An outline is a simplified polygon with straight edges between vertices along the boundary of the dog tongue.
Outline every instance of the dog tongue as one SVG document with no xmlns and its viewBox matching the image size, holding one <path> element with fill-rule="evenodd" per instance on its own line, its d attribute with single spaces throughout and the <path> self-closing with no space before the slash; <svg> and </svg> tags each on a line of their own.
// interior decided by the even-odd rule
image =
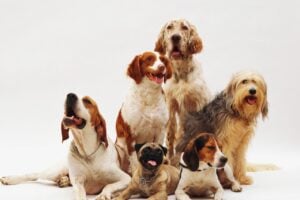
<svg viewBox="0 0 300 200">
<path fill-rule="evenodd" d="M 156 166 L 157 164 L 157 162 L 153 160 L 149 160 L 147 163 L 152 166 Z"/>
<path fill-rule="evenodd" d="M 251 105 L 254 105 L 256 102 L 256 98 L 254 97 L 248 97 L 247 99 L 247 103 Z"/>
<path fill-rule="evenodd" d="M 82 119 L 74 117 L 73 120 L 76 125 L 78 125 L 82 124 Z"/>
<path fill-rule="evenodd" d="M 172 54 L 173 57 L 177 58 L 181 56 L 181 53 L 178 51 L 173 51 Z"/>
<path fill-rule="evenodd" d="M 154 77 L 154 81 L 158 84 L 161 84 L 163 82 L 164 78 L 162 78 Z"/>
</svg>

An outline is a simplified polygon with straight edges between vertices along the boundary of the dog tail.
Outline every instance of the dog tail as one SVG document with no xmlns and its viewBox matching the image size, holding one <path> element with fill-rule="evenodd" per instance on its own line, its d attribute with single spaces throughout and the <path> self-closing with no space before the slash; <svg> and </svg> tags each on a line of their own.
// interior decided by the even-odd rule
<svg viewBox="0 0 300 200">
<path fill-rule="evenodd" d="M 280 170 L 280 167 L 279 167 L 274 164 L 261 164 L 247 163 L 247 172 L 252 172 L 267 171 L 273 171 Z"/>
</svg>

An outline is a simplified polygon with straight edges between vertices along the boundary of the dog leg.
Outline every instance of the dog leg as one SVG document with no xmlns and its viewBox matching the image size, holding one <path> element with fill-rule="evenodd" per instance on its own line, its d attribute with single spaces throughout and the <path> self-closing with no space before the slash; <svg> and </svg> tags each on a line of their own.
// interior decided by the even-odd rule
<svg viewBox="0 0 300 200">
<path fill-rule="evenodd" d="M 64 166 L 63 166 L 59 168 L 52 168 L 39 173 L 34 173 L 22 175 L 12 176 L 2 177 L 0 178 L 0 182 L 5 185 L 13 185 L 22 183 L 30 181 L 35 181 L 39 179 L 43 180 L 47 180 L 55 182 L 58 186 L 63 187 L 69 186 L 70 184 L 70 182 L 68 178 L 68 169 Z"/>
<path fill-rule="evenodd" d="M 129 186 L 117 196 L 118 197 L 113 200 L 125 200 L 129 199 L 132 195 L 137 194 L 139 191 L 138 185 L 136 183 L 132 182 L 130 182 Z"/>
<path fill-rule="evenodd" d="M 219 185 L 214 195 L 214 200 L 221 200 L 223 196 L 224 191 L 221 185 Z"/>
<path fill-rule="evenodd" d="M 190 199 L 189 195 L 182 189 L 186 186 L 190 184 L 186 183 L 185 182 L 183 179 L 180 179 L 180 180 L 177 187 L 175 191 L 175 196 L 177 200 L 191 200 L 191 197 Z"/>
<path fill-rule="evenodd" d="M 77 176 L 73 178 L 71 176 L 71 179 L 76 200 L 84 200 L 88 199 L 86 197 L 86 192 L 84 187 L 85 177 L 83 176 Z"/>
<path fill-rule="evenodd" d="M 176 106 L 177 104 L 175 100 L 169 102 L 169 119 L 167 125 L 167 138 L 168 156 L 169 160 L 171 160 L 174 155 L 175 146 L 174 145 L 175 139 L 175 135 L 177 131 L 176 111 L 176 108 L 179 106 Z"/>
<path fill-rule="evenodd" d="M 115 193 L 124 189 L 127 187 L 130 181 L 130 176 L 126 174 L 120 170 L 119 169 L 120 177 L 121 177 L 120 181 L 109 184 L 104 187 L 102 191 L 96 198 L 96 200 L 110 200 Z M 113 173 L 117 173 L 116 171 L 112 172 Z"/>
<path fill-rule="evenodd" d="M 168 195 L 165 189 L 164 191 L 160 191 L 149 197 L 147 200 L 167 200 L 168 199 Z"/>
<path fill-rule="evenodd" d="M 242 188 L 238 182 L 238 181 L 235 180 L 232 170 L 228 164 L 226 164 L 224 168 L 225 173 L 228 179 L 232 182 L 231 189 L 232 191 L 237 192 L 241 192 L 242 190 Z"/>
</svg>

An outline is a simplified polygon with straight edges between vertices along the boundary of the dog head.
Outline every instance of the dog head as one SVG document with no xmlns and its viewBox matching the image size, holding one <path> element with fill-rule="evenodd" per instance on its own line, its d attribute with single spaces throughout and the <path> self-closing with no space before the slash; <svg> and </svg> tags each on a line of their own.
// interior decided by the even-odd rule
<svg viewBox="0 0 300 200">
<path fill-rule="evenodd" d="M 162 28 L 155 46 L 155 51 L 156 51 L 163 55 L 167 53 L 168 57 L 177 60 L 182 59 L 196 53 L 201 52 L 202 48 L 202 41 L 200 38 L 194 25 L 190 24 L 187 20 L 181 19 L 177 20 L 173 20 L 165 24 Z"/>
<path fill-rule="evenodd" d="M 144 144 L 136 144 L 135 147 L 135 151 L 136 149 L 138 159 L 140 163 L 143 167 L 144 168 L 148 170 L 154 170 L 158 168 L 163 162 L 167 153 L 167 149 L 161 145 L 156 143 L 146 143 Z"/>
<path fill-rule="evenodd" d="M 263 118 L 267 117 L 268 111 L 267 90 L 267 86 L 262 76 L 257 73 L 253 72 L 242 72 L 235 74 L 232 78 L 225 91 L 228 101 L 228 106 L 232 109 L 237 112 L 243 117 L 249 119 L 253 119 L 257 117 L 261 113 Z"/>
<path fill-rule="evenodd" d="M 90 129 L 91 126 L 97 134 L 98 138 L 100 142 L 104 142 L 106 147 L 108 144 L 106 134 L 106 124 L 104 119 L 101 115 L 98 109 L 97 105 L 93 99 L 87 96 L 86 96 L 81 99 L 75 94 L 69 93 L 66 98 L 65 103 L 65 115 L 62 121 L 61 128 L 62 137 L 62 141 L 68 139 L 69 135 L 69 129 L 82 130 L 83 134 L 85 129 Z"/>
<path fill-rule="evenodd" d="M 137 84 L 141 83 L 144 78 L 145 78 L 155 85 L 160 85 L 172 76 L 172 70 L 171 63 L 167 57 L 157 54 L 159 53 L 153 52 L 144 52 L 143 54 L 135 56 L 133 60 L 130 64 L 127 70 L 127 75 L 133 79 L 136 83 Z"/>
<path fill-rule="evenodd" d="M 214 135 L 213 134 L 205 133 L 199 133 L 188 143 L 183 153 L 182 158 L 187 167 L 192 171 L 194 171 L 198 170 L 199 166 L 202 165 L 210 167 L 220 168 L 224 167 L 227 162 L 227 159 L 221 151 L 217 142 Z"/>
</svg>

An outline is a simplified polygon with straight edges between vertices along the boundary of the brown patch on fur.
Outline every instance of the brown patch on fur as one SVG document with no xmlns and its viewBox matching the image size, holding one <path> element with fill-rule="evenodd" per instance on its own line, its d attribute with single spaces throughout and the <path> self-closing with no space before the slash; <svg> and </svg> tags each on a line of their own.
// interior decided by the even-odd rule
<svg viewBox="0 0 300 200">
<path fill-rule="evenodd" d="M 214 158 L 217 148 L 215 140 L 213 137 L 208 137 L 208 139 L 205 144 L 203 148 L 201 148 L 198 152 L 199 158 L 203 161 L 207 163 L 212 163 L 214 160 Z"/>
<path fill-rule="evenodd" d="M 223 188 L 228 189 L 230 189 L 231 188 L 233 183 L 228 179 L 226 174 L 224 170 L 225 169 L 217 169 L 217 172 L 218 178 Z"/>
<path fill-rule="evenodd" d="M 172 65 L 170 61 L 167 57 L 163 56 L 160 56 L 160 60 L 165 64 L 166 68 L 166 73 L 164 82 L 165 81 L 166 83 L 166 80 L 171 78 L 172 76 L 172 70 L 173 72 L 172 67 Z"/>
<path fill-rule="evenodd" d="M 185 110 L 189 112 L 194 112 L 198 110 L 196 110 L 199 106 L 198 107 L 199 101 L 199 99 L 198 94 L 194 94 L 190 93 L 184 96 L 184 100 L 183 101 Z"/>
<path fill-rule="evenodd" d="M 134 60 L 129 64 L 129 66 L 127 70 L 127 75 L 133 79 L 134 79 L 137 84 L 139 84 L 142 80 L 143 75 L 140 68 L 140 56 L 136 55 L 138 56 L 135 56 Z"/>
<path fill-rule="evenodd" d="M 201 52 L 203 48 L 202 41 L 198 34 L 196 29 L 195 26 L 191 25 L 190 24 L 191 28 L 191 33 L 188 46 L 188 51 L 189 49 L 190 54 L 193 54 Z"/>
<path fill-rule="evenodd" d="M 96 102 L 91 98 L 87 96 L 86 96 L 82 99 L 85 107 L 88 109 L 91 116 L 91 122 L 92 126 L 94 126 L 97 133 L 97 134 L 99 141 L 104 142 L 106 147 L 108 146 L 108 144 L 106 132 L 106 123 L 104 119 L 101 115 L 98 109 Z"/>
<path fill-rule="evenodd" d="M 65 142 L 63 141 L 69 138 L 69 129 L 64 127 L 63 122 L 61 122 L 61 130 L 62 142 Z"/>
<path fill-rule="evenodd" d="M 124 138 L 126 142 L 127 148 L 129 155 L 131 155 L 134 150 L 133 144 L 134 140 L 134 138 L 132 136 L 131 131 L 129 126 L 124 120 L 122 116 L 121 110 L 120 110 L 118 115 L 116 125 L 117 137 L 120 138 Z"/>
<path fill-rule="evenodd" d="M 164 41 L 164 35 L 165 27 L 167 26 L 163 26 L 163 28 L 162 28 L 158 37 L 158 40 L 156 41 L 154 51 L 158 52 L 162 55 L 165 55 L 166 53 L 166 49 Z"/>
</svg>

